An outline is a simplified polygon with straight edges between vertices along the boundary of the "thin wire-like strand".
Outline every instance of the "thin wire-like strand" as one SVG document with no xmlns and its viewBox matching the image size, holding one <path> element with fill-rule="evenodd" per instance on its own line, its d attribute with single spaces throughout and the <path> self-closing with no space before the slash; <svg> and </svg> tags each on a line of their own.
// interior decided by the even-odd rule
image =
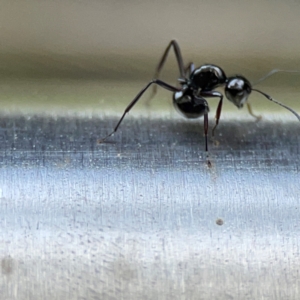
<svg viewBox="0 0 300 300">
<path fill-rule="evenodd" d="M 298 119 L 300 122 L 300 117 L 294 110 L 283 104 L 279 102 L 273 98 L 269 95 L 261 91 L 256 89 L 252 89 L 252 91 L 255 91 L 263 95 L 269 100 L 285 108 L 294 114 Z"/>
<path fill-rule="evenodd" d="M 263 81 L 269 77 L 275 74 L 280 72 L 289 73 L 299 73 L 300 75 L 300 70 L 288 70 L 278 69 L 274 69 L 267 74 L 251 85 L 253 85 L 253 86 L 258 84 L 259 83 Z"/>
</svg>

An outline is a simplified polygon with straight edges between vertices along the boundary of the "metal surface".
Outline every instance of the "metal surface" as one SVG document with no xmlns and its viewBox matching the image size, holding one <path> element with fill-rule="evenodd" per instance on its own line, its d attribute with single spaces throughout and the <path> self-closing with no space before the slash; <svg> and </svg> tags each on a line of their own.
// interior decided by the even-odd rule
<svg viewBox="0 0 300 300">
<path fill-rule="evenodd" d="M 209 143 L 212 168 L 207 168 L 205 163 L 202 121 L 191 122 L 175 118 L 128 118 L 118 133 L 105 144 L 97 145 L 96 140 L 110 131 L 116 123 L 117 118 L 77 118 L 23 117 L 7 115 L 1 117 L 0 224 L 0 281 L 1 299 L 299 299 L 299 266 L 300 260 L 299 237 L 299 159 L 300 147 L 299 124 L 289 115 L 276 120 L 268 114 L 261 122 L 222 120 L 217 132 L 216 140 Z"/>
<path fill-rule="evenodd" d="M 151 79 L 164 49 L 172 37 L 180 41 L 185 65 L 192 61 L 198 66 L 207 63 L 219 64 L 227 75 L 241 74 L 254 83 L 274 68 L 299 70 L 299 47 L 300 7 L 297 1 L 245 1 L 225 3 L 220 1 L 78 1 L 2 0 L 0 12 L 0 234 L 0 300 L 115 299 L 243 299 L 300 299 L 299 258 L 299 185 L 300 125 L 292 114 L 259 95 L 250 94 L 254 112 L 264 116 L 258 124 L 245 112 L 236 110 L 228 101 L 224 101 L 222 115 L 215 140 L 208 141 L 212 168 L 206 166 L 204 153 L 203 120 L 192 122 L 179 118 L 171 104 L 171 94 L 160 90 L 147 111 L 141 102 L 136 105 L 118 133 L 105 144 L 97 146 L 97 140 L 112 131 L 125 107 Z M 262 82 L 256 87 L 300 113 L 299 75 L 281 73 Z M 172 54 L 160 79 L 176 85 L 178 68 Z M 210 134 L 217 101 L 210 99 Z"/>
</svg>

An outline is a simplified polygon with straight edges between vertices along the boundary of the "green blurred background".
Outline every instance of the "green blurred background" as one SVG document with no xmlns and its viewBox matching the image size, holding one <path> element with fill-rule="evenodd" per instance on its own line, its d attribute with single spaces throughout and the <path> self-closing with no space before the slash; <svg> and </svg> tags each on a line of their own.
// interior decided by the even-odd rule
<svg viewBox="0 0 300 300">
<path fill-rule="evenodd" d="M 48 1 L 33 0 L 21 1 L 1 0 L 0 19 L 0 84 L 2 112 L 11 113 L 43 113 L 66 114 L 81 113 L 89 115 L 99 115 L 109 113 L 120 114 L 124 107 L 153 76 L 156 65 L 169 41 L 174 38 L 178 40 L 186 63 L 193 61 L 197 65 L 212 63 L 222 66 L 227 75 L 240 73 L 253 82 L 275 68 L 290 69 L 300 69 L 300 2 L 290 0 L 284 1 L 197 1 L 193 0 L 183 1 L 140 1 L 136 0 L 126 1 L 115 0 L 105 1 L 56 0 Z M 259 85 L 262 90 L 300 112 L 300 75 L 286 74 L 281 73 L 273 76 Z M 171 111 L 171 95 L 163 90 L 151 108 L 153 114 L 162 111 Z M 172 53 L 162 76 L 164 80 L 175 84 L 178 74 L 177 66 Z M 264 100 L 258 95 L 253 97 L 254 108 L 270 110 L 285 114 L 289 112 Z M 223 108 L 235 112 L 236 108 L 226 102 Z M 145 105 L 138 104 L 136 109 L 143 111 Z M 211 101 L 213 107 L 216 101 Z"/>
</svg>

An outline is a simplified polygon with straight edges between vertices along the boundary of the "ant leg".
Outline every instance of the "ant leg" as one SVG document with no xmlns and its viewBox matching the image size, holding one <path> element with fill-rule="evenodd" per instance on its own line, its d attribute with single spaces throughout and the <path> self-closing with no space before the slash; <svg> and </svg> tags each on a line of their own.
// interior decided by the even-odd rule
<svg viewBox="0 0 300 300">
<path fill-rule="evenodd" d="M 209 161 L 208 148 L 208 137 L 207 139 L 208 131 L 208 115 L 207 111 L 204 115 L 204 125 L 205 141 L 206 146 L 207 160 L 207 166 L 210 168 L 212 166 L 210 160 Z"/>
<path fill-rule="evenodd" d="M 176 40 L 171 40 L 169 44 L 165 50 L 163 55 L 157 67 L 155 72 L 154 77 L 158 79 L 161 71 L 163 67 L 169 53 L 170 48 L 173 47 L 178 65 L 181 79 L 182 78 L 185 78 L 185 70 L 181 52 L 180 49 L 180 48 Z M 152 90 L 152 92 L 149 98 L 150 101 L 155 95 L 157 91 L 157 86 L 154 86 Z"/>
<path fill-rule="evenodd" d="M 205 113 L 204 116 L 204 126 L 205 142 L 205 151 L 208 152 L 208 113 Z"/>
<path fill-rule="evenodd" d="M 261 114 L 260 116 L 259 114 L 258 116 L 253 113 L 252 108 L 250 104 L 250 103 L 247 102 L 247 107 L 249 114 L 255 118 L 257 122 L 261 120 L 262 118 Z"/>
<path fill-rule="evenodd" d="M 200 94 L 201 96 L 206 97 L 212 97 L 210 98 L 216 97 L 220 98 L 215 117 L 216 123 L 212 130 L 212 136 L 214 136 L 214 134 L 215 130 L 218 125 L 221 114 L 222 107 L 223 101 L 223 96 L 220 92 L 214 91 L 201 91 Z"/>
<path fill-rule="evenodd" d="M 195 96 L 194 97 L 194 101 L 195 105 L 202 105 L 200 106 L 205 108 L 203 109 L 204 121 L 204 126 L 205 144 L 205 150 L 207 154 L 208 152 L 208 117 L 209 107 L 207 102 L 206 99 Z"/>
<path fill-rule="evenodd" d="M 194 70 L 195 68 L 195 67 L 194 63 L 190 62 L 185 68 L 185 73 L 186 77 L 190 76 Z"/>
<path fill-rule="evenodd" d="M 269 77 L 275 74 L 280 72 L 287 73 L 300 73 L 300 71 L 298 70 L 288 70 L 278 69 L 274 69 L 272 70 L 267 74 L 258 80 L 254 83 L 252 84 L 253 86 L 263 81 Z"/>
<path fill-rule="evenodd" d="M 178 44 L 176 40 L 172 40 L 167 47 L 156 69 L 155 75 L 154 78 L 158 78 L 161 71 L 163 67 L 169 52 L 170 49 L 173 45 L 173 47 L 178 65 L 181 77 L 184 78 L 185 73 L 184 70 L 184 66 L 182 56 L 179 45 Z"/>
<path fill-rule="evenodd" d="M 136 96 L 130 103 L 126 108 L 122 116 L 116 126 L 112 132 L 102 139 L 98 141 L 98 143 L 102 143 L 103 142 L 109 137 L 115 133 L 122 122 L 125 116 L 132 108 L 138 101 L 144 93 L 152 84 L 156 84 L 172 92 L 176 92 L 181 90 L 168 84 L 160 80 L 156 80 L 158 79 L 154 80 L 153 80 L 146 85 Z"/>
</svg>

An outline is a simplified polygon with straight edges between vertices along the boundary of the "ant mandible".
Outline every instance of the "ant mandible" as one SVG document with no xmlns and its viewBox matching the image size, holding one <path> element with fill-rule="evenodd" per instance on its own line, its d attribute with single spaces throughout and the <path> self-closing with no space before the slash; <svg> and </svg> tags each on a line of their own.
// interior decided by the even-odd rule
<svg viewBox="0 0 300 300">
<path fill-rule="evenodd" d="M 225 86 L 225 92 L 226 98 L 239 108 L 242 108 L 245 103 L 247 103 L 247 107 L 250 114 L 258 120 L 261 116 L 255 116 L 252 112 L 251 106 L 247 101 L 249 96 L 252 91 L 258 92 L 264 96 L 269 100 L 285 108 L 294 114 L 300 122 L 300 117 L 295 111 L 274 99 L 269 95 L 259 90 L 252 88 L 251 84 L 245 77 L 238 75 L 227 77 L 221 68 L 212 64 L 205 64 L 197 68 L 191 62 L 186 66 L 184 65 L 180 49 L 176 40 L 172 40 L 167 47 L 156 69 L 154 79 L 147 84 L 136 96 L 127 107 L 113 131 L 104 138 L 98 142 L 101 143 L 116 132 L 126 115 L 138 101 L 147 89 L 153 84 L 152 98 L 157 92 L 157 85 L 173 92 L 173 102 L 174 106 L 184 117 L 193 119 L 204 116 L 205 151 L 208 152 L 208 142 L 207 138 L 208 130 L 208 117 L 209 107 L 206 98 L 219 98 L 219 102 L 217 107 L 215 119 L 216 123 L 212 131 L 213 136 L 220 119 L 223 101 L 223 94 L 215 90 L 218 87 Z M 173 47 L 178 65 L 180 76 L 178 80 L 181 86 L 175 87 L 158 79 L 171 48 Z M 256 82 L 257 83 L 278 72 L 293 72 L 297 73 L 300 71 L 292 70 L 284 70 L 274 69 L 265 76 Z"/>
</svg>

